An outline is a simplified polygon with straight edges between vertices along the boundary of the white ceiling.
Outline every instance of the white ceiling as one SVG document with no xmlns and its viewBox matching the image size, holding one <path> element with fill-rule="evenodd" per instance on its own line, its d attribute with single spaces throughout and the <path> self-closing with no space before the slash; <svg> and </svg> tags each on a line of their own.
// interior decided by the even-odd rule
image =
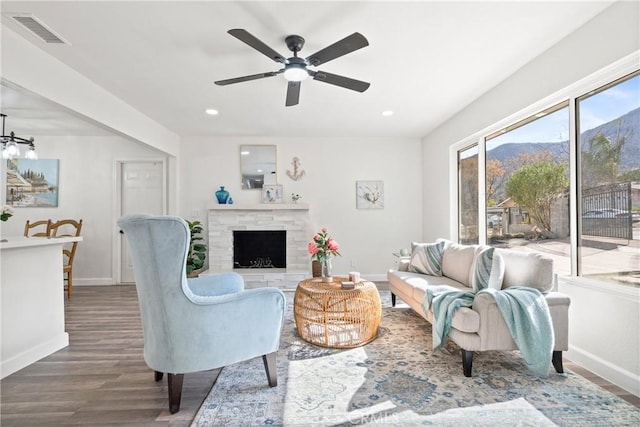
<svg viewBox="0 0 640 427">
<path fill-rule="evenodd" d="M 182 136 L 260 136 L 421 137 L 610 5 L 611 1 L 450 2 L 420 1 L 407 2 L 297 1 L 222 2 L 218 1 L 2 1 L 2 29 L 10 28 L 170 130 Z M 214 86 L 213 81 L 276 70 L 282 66 L 226 33 L 231 28 L 245 29 L 287 58 L 291 55 L 283 40 L 289 34 L 299 34 L 307 40 L 300 56 L 305 57 L 357 31 L 367 38 L 371 45 L 317 67 L 321 70 L 369 82 L 371 86 L 364 94 L 311 80 L 303 81 L 299 105 L 285 108 L 286 81 L 280 76 L 225 86 Z M 8 115 L 7 128 L 23 136 L 43 134 L 103 135 L 106 131 L 57 105 L 2 81 L 2 111 Z M 5 15 L 13 12 L 32 13 L 71 45 L 45 44 Z M 220 110 L 218 117 L 204 114 L 206 107 Z M 382 117 L 383 110 L 394 110 L 394 116 Z"/>
</svg>

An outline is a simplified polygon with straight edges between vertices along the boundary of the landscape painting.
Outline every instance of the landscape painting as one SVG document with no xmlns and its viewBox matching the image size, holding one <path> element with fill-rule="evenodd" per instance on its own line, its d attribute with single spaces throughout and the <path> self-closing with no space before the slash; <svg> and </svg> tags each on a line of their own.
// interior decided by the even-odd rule
<svg viewBox="0 0 640 427">
<path fill-rule="evenodd" d="M 28 159 L 13 159 L 7 160 L 6 199 L 6 204 L 15 207 L 58 207 L 58 191 L 59 159 L 40 159 L 36 160 Z"/>
</svg>

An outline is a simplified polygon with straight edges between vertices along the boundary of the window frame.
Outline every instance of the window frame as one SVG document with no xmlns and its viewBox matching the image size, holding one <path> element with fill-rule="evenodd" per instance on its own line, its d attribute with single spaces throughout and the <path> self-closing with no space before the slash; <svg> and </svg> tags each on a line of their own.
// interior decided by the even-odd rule
<svg viewBox="0 0 640 427">
<path fill-rule="evenodd" d="M 575 207 L 572 201 L 570 207 L 576 209 L 574 214 L 576 231 L 575 256 L 572 256 L 572 277 L 578 277 L 583 279 L 598 280 L 581 275 L 582 257 L 582 250 L 583 248 L 581 230 L 582 230 L 582 197 L 579 191 L 582 179 L 581 172 L 582 167 L 581 162 L 580 135 L 580 128 L 579 124 L 580 120 L 579 102 L 606 91 L 611 88 L 623 82 L 636 77 L 640 77 L 640 67 L 636 66 L 635 70 L 618 77 L 583 94 L 573 98 L 572 102 L 574 117 L 571 123 L 574 127 L 573 132 L 576 142 L 573 155 L 571 156 L 574 162 L 574 173 L 575 177 L 574 181 L 575 187 Z M 572 254 L 574 248 L 572 241 Z"/>
<path fill-rule="evenodd" d="M 460 208 L 459 209 L 461 196 L 460 189 L 460 183 L 459 179 L 461 175 L 459 167 L 461 162 L 460 153 L 475 148 L 478 152 L 477 154 L 478 158 L 477 162 L 478 178 L 481 176 L 480 171 L 481 162 L 483 165 L 485 160 L 480 158 L 485 156 L 480 150 L 479 143 L 473 142 L 462 149 L 456 151 L 456 167 L 457 171 L 456 180 L 457 183 L 456 188 L 457 199 L 456 204 L 457 209 L 456 220 L 457 240 L 460 241 L 460 225 L 461 221 Z M 480 211 L 477 212 L 478 220 L 477 218 L 478 224 L 477 223 L 478 230 L 478 244 L 480 241 L 480 222 L 482 221 Z M 478 180 L 478 190 L 479 194 L 484 191 L 484 187 Z"/>
<path fill-rule="evenodd" d="M 613 85 L 640 70 L 640 50 L 621 59 L 578 81 L 463 139 L 451 145 L 449 150 L 450 166 L 450 208 L 451 216 L 449 233 L 452 240 L 459 241 L 458 172 L 458 153 L 478 144 L 478 209 L 479 213 L 478 224 L 478 241 L 487 244 L 486 215 L 480 214 L 486 211 L 486 141 L 506 129 L 511 129 L 524 124 L 538 113 L 568 103 L 569 113 L 569 166 L 570 170 L 569 181 L 569 226 L 571 250 L 570 257 L 571 274 L 562 278 L 569 278 L 572 282 L 592 286 L 594 282 L 608 288 L 624 289 L 628 290 L 629 286 L 578 276 L 578 265 L 580 253 L 578 218 L 578 202 L 579 174 L 577 170 L 578 160 L 578 140 L 577 107 L 578 99 L 583 99 L 591 92 L 595 93 Z"/>
</svg>

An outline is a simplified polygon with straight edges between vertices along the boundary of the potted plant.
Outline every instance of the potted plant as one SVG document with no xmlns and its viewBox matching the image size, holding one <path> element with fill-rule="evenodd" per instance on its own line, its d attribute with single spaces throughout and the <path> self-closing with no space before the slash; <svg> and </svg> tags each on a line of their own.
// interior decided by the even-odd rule
<svg viewBox="0 0 640 427">
<path fill-rule="evenodd" d="M 202 241 L 205 240 L 201 236 L 203 229 L 202 225 L 200 221 L 187 221 L 190 231 L 190 242 L 187 256 L 186 271 L 188 277 L 197 277 L 203 269 L 206 257 L 207 247 Z"/>
</svg>

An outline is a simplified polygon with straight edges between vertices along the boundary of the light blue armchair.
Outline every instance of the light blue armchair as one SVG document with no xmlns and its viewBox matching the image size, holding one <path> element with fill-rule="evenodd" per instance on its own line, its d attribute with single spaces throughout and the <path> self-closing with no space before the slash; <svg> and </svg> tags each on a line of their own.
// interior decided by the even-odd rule
<svg viewBox="0 0 640 427">
<path fill-rule="evenodd" d="M 171 414 L 179 411 L 184 374 L 217 368 L 259 356 L 263 357 L 268 383 L 272 387 L 277 385 L 276 358 L 286 304 L 284 294 L 276 288 L 245 289 L 242 277 L 236 273 L 224 273 L 187 280 L 185 269 L 190 236 L 188 225 L 180 217 L 139 215 L 127 215 L 117 221 L 129 243 L 135 276 L 144 336 L 144 359 L 148 366 L 155 371 L 155 380 L 160 382 L 164 373 L 168 373 L 169 405 Z"/>
</svg>

